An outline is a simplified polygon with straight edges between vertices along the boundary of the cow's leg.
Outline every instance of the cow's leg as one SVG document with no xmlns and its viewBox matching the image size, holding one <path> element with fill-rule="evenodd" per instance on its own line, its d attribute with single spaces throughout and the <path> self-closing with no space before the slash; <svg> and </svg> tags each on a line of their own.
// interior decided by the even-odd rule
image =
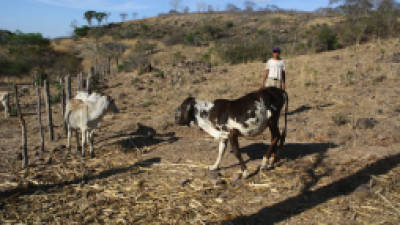
<svg viewBox="0 0 400 225">
<path fill-rule="evenodd" d="M 269 127 L 271 134 L 271 142 L 269 147 L 264 157 L 260 166 L 260 169 L 262 169 L 268 166 L 268 168 L 271 168 L 271 156 L 274 152 L 276 148 L 277 143 L 279 140 L 279 130 L 277 124 L 277 120 L 271 119 L 271 122 L 269 123 Z"/>
<path fill-rule="evenodd" d="M 240 151 L 238 139 L 239 133 L 239 131 L 235 129 L 235 130 L 230 131 L 229 138 L 231 145 L 232 150 L 235 155 L 239 161 L 241 167 L 242 175 L 243 178 L 247 178 L 249 176 L 246 165 L 245 164 Z"/>
<path fill-rule="evenodd" d="M 90 156 L 93 157 L 94 157 L 93 147 L 94 137 L 94 130 L 89 131 L 91 132 L 87 132 L 89 133 L 88 137 L 90 146 Z"/>
<path fill-rule="evenodd" d="M 77 155 L 80 151 L 80 143 L 78 129 L 76 129 L 75 132 L 76 147 L 76 153 Z"/>
<path fill-rule="evenodd" d="M 284 135 L 286 134 L 281 134 L 280 136 L 279 143 L 277 147 L 277 149 L 275 153 L 274 151 L 273 159 L 274 159 L 273 163 L 276 163 L 274 162 L 279 155 L 281 150 L 282 150 L 285 143 L 286 136 Z"/>
<path fill-rule="evenodd" d="M 215 170 L 219 169 L 219 166 L 226 149 L 227 145 L 227 141 L 229 140 L 226 139 L 221 139 L 219 143 L 219 150 L 218 157 L 214 165 L 209 167 L 209 170 Z"/>
<path fill-rule="evenodd" d="M 272 147 L 273 145 L 272 151 L 272 155 L 269 161 L 269 165 L 268 166 L 269 168 L 273 168 L 274 165 L 277 157 L 278 145 L 279 140 L 280 142 L 281 136 L 279 129 L 278 124 L 277 122 L 272 128 L 272 132 L 274 133 L 273 137 L 274 136 L 276 137 L 271 144 Z"/>
<path fill-rule="evenodd" d="M 71 129 L 69 125 L 67 125 L 67 148 L 69 152 L 71 149 Z"/>
<path fill-rule="evenodd" d="M 81 145 L 82 151 L 82 157 L 84 157 L 85 153 L 86 136 L 87 134 L 86 135 L 87 130 L 86 129 L 82 129 L 81 132 L 82 132 L 81 137 L 82 135 L 82 147 Z"/>
</svg>

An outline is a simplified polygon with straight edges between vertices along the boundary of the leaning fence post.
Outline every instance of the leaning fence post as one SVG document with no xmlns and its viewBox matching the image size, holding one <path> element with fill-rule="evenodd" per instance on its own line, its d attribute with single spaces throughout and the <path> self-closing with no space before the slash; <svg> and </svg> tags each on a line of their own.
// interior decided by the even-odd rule
<svg viewBox="0 0 400 225">
<path fill-rule="evenodd" d="M 16 107 L 17 111 L 17 115 L 19 119 L 21 127 L 22 137 L 21 141 L 22 147 L 21 145 L 22 155 L 22 168 L 24 168 L 28 166 L 28 162 L 27 145 L 27 141 L 26 124 L 22 114 L 21 109 L 19 103 L 18 94 L 18 90 L 17 85 L 14 85 L 15 99 Z"/>
<path fill-rule="evenodd" d="M 68 103 L 71 98 L 71 79 L 70 75 L 67 75 L 66 78 L 66 103 Z"/>
<path fill-rule="evenodd" d="M 37 99 L 37 116 L 39 127 L 40 134 L 41 146 L 41 151 L 43 152 L 45 149 L 44 136 L 42 123 L 41 110 L 41 95 L 40 88 L 37 82 L 35 82 L 35 87 Z"/>
<path fill-rule="evenodd" d="M 53 126 L 52 119 L 52 113 L 50 99 L 50 94 L 49 81 L 46 79 L 44 83 L 45 95 L 45 99 L 47 112 L 47 116 L 48 124 L 49 134 L 50 140 L 54 140 Z"/>
</svg>

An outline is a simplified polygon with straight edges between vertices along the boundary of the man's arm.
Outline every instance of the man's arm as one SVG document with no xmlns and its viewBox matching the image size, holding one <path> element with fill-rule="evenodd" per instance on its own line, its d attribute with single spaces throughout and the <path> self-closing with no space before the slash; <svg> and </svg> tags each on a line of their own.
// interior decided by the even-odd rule
<svg viewBox="0 0 400 225">
<path fill-rule="evenodd" d="M 265 86 L 265 82 L 268 78 L 269 74 L 269 69 L 266 69 L 265 72 L 264 77 L 262 83 L 262 88 L 266 87 Z"/>
<path fill-rule="evenodd" d="M 286 90 L 286 71 L 283 71 L 282 74 L 282 89 L 285 90 Z"/>
</svg>

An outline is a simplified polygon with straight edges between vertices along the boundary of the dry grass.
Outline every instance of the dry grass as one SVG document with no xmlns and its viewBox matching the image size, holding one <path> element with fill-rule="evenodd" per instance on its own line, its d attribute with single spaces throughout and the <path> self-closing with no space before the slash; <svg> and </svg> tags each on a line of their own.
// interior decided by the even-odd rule
<svg viewBox="0 0 400 225">
<path fill-rule="evenodd" d="M 54 224 L 221 224 L 313 224 L 398 224 L 400 220 L 399 158 L 400 122 L 396 106 L 400 100 L 398 92 L 400 65 L 391 61 L 393 54 L 397 52 L 399 40 L 395 39 L 376 44 L 372 43 L 360 46 L 357 50 L 347 49 L 319 54 L 287 58 L 288 76 L 288 90 L 291 101 L 290 108 L 288 142 L 275 169 L 259 173 L 247 180 L 235 180 L 239 168 L 233 155 L 227 154 L 219 175 L 209 173 L 206 167 L 215 161 L 217 144 L 205 134 L 196 129 L 172 126 L 173 111 L 189 93 L 205 101 L 220 98 L 236 98 L 260 86 L 264 65 L 260 62 L 232 66 L 222 65 L 213 68 L 208 72 L 200 66 L 196 73 L 191 75 L 186 67 L 179 65 L 175 67 L 161 66 L 166 78 L 157 77 L 154 73 L 139 75 L 135 73 L 122 73 L 108 79 L 106 93 L 114 97 L 122 113 L 106 117 L 95 141 L 96 159 L 82 160 L 80 156 L 69 154 L 64 150 L 35 155 L 39 141 L 35 135 L 36 123 L 33 116 L 27 116 L 31 159 L 32 166 L 28 172 L 18 170 L 14 149 L 18 149 L 19 129 L 13 119 L 7 121 L 1 120 L 1 136 L 8 138 L 0 140 L 2 158 L 8 162 L 1 172 L 0 219 L 3 223 Z M 266 146 L 260 141 L 270 136 L 265 132 L 265 138 L 241 139 L 242 152 L 251 172 L 255 172 Z M 365 117 L 375 117 L 378 121 L 377 127 L 370 130 L 353 129 L 353 121 Z M 352 122 L 343 126 L 335 125 L 331 117 L 339 112 L 350 113 Z M 47 144 L 49 151 L 66 142 L 60 126 L 56 131 L 60 138 L 57 142 Z M 350 83 L 341 76 L 354 71 L 354 82 Z M 56 124 L 61 124 L 60 116 L 55 109 Z M 151 100 L 151 105 L 143 106 Z"/>
</svg>

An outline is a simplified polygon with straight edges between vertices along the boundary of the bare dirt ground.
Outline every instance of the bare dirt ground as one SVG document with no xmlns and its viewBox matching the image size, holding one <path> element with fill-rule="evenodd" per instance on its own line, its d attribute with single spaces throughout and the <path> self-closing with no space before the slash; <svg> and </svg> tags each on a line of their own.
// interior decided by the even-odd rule
<svg viewBox="0 0 400 225">
<path fill-rule="evenodd" d="M 157 73 L 139 75 L 127 73 L 108 78 L 104 92 L 113 96 L 122 112 L 106 117 L 95 139 L 95 158 L 83 158 L 75 153 L 74 146 L 70 154 L 63 146 L 66 142 L 61 125 L 61 114 L 55 105 L 56 142 L 46 142 L 46 153 L 40 153 L 36 117 L 27 112 L 34 112 L 34 108 L 25 108 L 29 139 L 30 168 L 22 171 L 18 159 L 20 131 L 17 118 L 1 119 L 0 160 L 1 164 L 0 221 L 4 224 L 235 224 L 400 224 L 400 89 L 398 40 L 391 40 L 379 45 L 373 44 L 363 45 L 356 51 L 349 49 L 320 54 L 295 57 L 287 60 L 290 103 L 289 128 L 287 143 L 275 169 L 258 173 L 246 180 L 235 180 L 239 167 L 235 158 L 229 154 L 223 159 L 222 168 L 218 173 L 211 173 L 206 168 L 216 160 L 218 143 L 196 128 L 178 127 L 172 124 L 172 113 L 182 100 L 190 94 L 205 100 L 220 98 L 236 98 L 259 87 L 264 65 L 260 63 L 213 67 L 211 71 L 189 74 L 184 65 L 163 68 L 165 79 Z M 262 136 L 240 139 L 242 153 L 250 170 L 255 172 L 265 150 L 268 146 L 269 135 L 266 131 Z M 31 103 L 31 97 L 23 97 L 23 104 Z M 372 125 L 361 118 L 374 118 Z"/>
</svg>

